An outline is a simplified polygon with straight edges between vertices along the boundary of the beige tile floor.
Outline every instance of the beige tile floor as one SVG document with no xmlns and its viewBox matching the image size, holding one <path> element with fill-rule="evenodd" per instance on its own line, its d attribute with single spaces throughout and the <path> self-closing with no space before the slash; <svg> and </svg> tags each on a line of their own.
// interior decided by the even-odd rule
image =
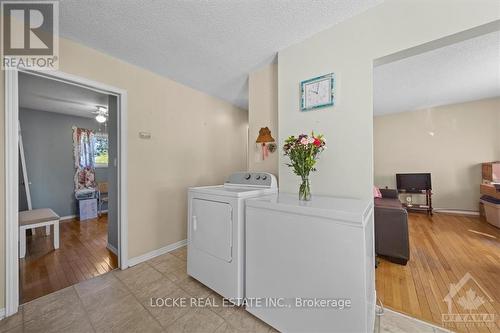
<svg viewBox="0 0 500 333">
<path fill-rule="evenodd" d="M 169 253 L 155 258 L 123 271 L 117 270 L 45 296 L 23 305 L 17 314 L 0 321 L 0 332 L 139 332 L 143 333 L 156 332 L 192 332 L 215 333 L 232 332 L 276 332 L 274 329 L 242 309 L 235 307 L 220 307 L 221 297 L 186 274 L 186 248 L 184 247 Z M 398 333 L 403 332 L 434 333 L 439 332 L 432 327 L 391 312 L 387 312 L 376 325 L 375 333 Z M 151 299 L 156 297 L 180 298 L 201 298 L 215 301 L 219 307 L 151 307 Z"/>
</svg>

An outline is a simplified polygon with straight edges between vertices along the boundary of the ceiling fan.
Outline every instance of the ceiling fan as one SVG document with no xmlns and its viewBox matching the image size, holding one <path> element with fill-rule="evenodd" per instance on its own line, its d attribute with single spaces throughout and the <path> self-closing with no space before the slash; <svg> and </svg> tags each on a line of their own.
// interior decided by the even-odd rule
<svg viewBox="0 0 500 333">
<path fill-rule="evenodd" d="M 97 106 L 95 111 L 92 113 L 96 115 L 95 118 L 97 122 L 101 123 L 105 123 L 107 120 L 109 115 L 108 112 L 108 108 L 103 106 Z"/>
</svg>

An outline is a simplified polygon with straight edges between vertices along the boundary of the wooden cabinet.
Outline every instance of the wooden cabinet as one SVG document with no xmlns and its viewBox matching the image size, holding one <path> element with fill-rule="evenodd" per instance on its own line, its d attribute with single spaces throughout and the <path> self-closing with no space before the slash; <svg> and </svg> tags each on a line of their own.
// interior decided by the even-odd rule
<svg viewBox="0 0 500 333">
<path fill-rule="evenodd" d="M 500 161 L 496 162 L 483 163 L 482 166 L 482 176 L 483 180 L 485 180 L 495 182 L 500 182 Z"/>
<path fill-rule="evenodd" d="M 480 185 L 480 192 L 481 196 L 485 195 L 493 198 L 500 199 L 500 191 L 497 191 L 496 187 L 492 184 L 492 182 L 496 183 L 500 183 L 500 161 L 495 162 L 482 163 L 482 182 Z M 484 217 L 484 206 L 482 202 L 479 202 L 479 210 L 480 216 Z"/>
<path fill-rule="evenodd" d="M 496 189 L 493 185 L 489 184 L 481 184 L 480 187 L 480 191 L 481 195 L 485 195 L 496 198 L 496 199 L 500 199 L 500 192 L 496 190 Z"/>
</svg>

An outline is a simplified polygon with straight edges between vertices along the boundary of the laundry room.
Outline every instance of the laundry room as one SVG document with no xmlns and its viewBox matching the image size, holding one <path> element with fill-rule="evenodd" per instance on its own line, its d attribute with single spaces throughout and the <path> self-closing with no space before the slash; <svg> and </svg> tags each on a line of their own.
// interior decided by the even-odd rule
<svg viewBox="0 0 500 333">
<path fill-rule="evenodd" d="M 327 333 L 500 333 L 500 102 L 500 0 L 274 0 L 169 0 L 0 0 L 0 105 L 3 109 L 0 125 L 0 332 L 42 332 Z"/>
</svg>

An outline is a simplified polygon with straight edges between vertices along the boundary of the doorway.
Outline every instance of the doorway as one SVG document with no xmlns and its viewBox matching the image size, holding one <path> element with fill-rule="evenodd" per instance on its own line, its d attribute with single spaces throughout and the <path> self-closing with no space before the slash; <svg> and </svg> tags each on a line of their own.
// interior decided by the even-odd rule
<svg viewBox="0 0 500 333">
<path fill-rule="evenodd" d="M 29 164 L 26 172 L 26 162 L 20 152 L 20 143 L 25 143 L 22 136 L 23 130 L 19 128 L 20 116 L 27 118 L 30 111 L 20 111 L 20 98 L 23 80 L 44 80 L 49 85 L 65 85 L 70 90 L 83 89 L 96 95 L 107 96 L 107 112 L 106 116 L 115 120 L 114 125 L 100 131 L 99 140 L 93 138 L 91 142 L 104 141 L 105 137 L 113 136 L 115 140 L 106 151 L 99 149 L 103 156 L 97 157 L 102 165 L 104 154 L 115 173 L 105 182 L 109 190 L 108 212 L 99 202 L 101 217 L 87 222 L 72 221 L 59 223 L 61 232 L 60 241 L 64 242 L 64 235 L 68 235 L 68 239 L 74 239 L 75 228 L 71 228 L 72 224 L 79 223 L 78 233 L 87 227 L 89 233 L 99 234 L 105 232 L 105 239 L 108 249 L 116 253 L 116 266 L 124 270 L 127 266 L 127 250 L 126 177 L 126 91 L 61 72 L 44 72 L 20 70 L 5 72 L 6 125 L 6 234 L 6 316 L 12 315 L 17 312 L 21 300 L 19 290 L 19 269 L 26 268 L 21 266 L 19 244 L 22 234 L 19 225 L 18 212 L 21 208 L 26 209 L 29 201 L 36 208 L 47 205 L 52 206 L 57 204 L 44 204 L 32 202 L 29 187 L 30 180 L 25 176 L 30 175 Z M 61 255 L 64 249 L 54 250 L 56 243 L 54 224 L 51 235 L 43 235 L 44 228 L 37 230 L 34 236 L 31 236 L 32 245 L 42 251 L 49 250 L 51 254 Z M 62 212 L 56 215 L 74 219 L 76 214 L 69 214 L 63 209 L 74 206 L 70 204 L 58 209 Z M 116 221 L 115 230 L 109 230 L 108 219 Z M 99 273 L 97 268 L 95 273 L 86 272 L 81 274 L 80 279 Z M 81 216 L 83 207 L 76 202 L 76 212 Z M 96 185 L 95 190 L 101 195 L 105 188 Z M 36 184 L 39 191 L 42 180 L 38 179 Z M 97 107 L 96 113 L 91 116 L 96 118 L 100 115 Z M 94 130 L 88 130 L 87 134 L 94 135 Z M 75 126 L 74 138 L 79 127 Z M 78 178 L 75 173 L 75 185 Z M 45 199 L 50 196 L 40 196 Z M 106 219 L 102 213 L 107 213 Z M 89 248 L 83 244 L 83 248 Z"/>
<path fill-rule="evenodd" d="M 482 327 L 486 333 L 496 324 L 490 320 L 497 313 L 492 301 L 499 296 L 495 282 L 499 271 L 491 270 L 491 258 L 497 257 L 500 246 L 500 231 L 479 213 L 485 195 L 483 188 L 494 190 L 491 177 L 482 172 L 482 164 L 500 159 L 497 143 L 500 130 L 500 85 L 499 63 L 500 31 L 482 26 L 379 59 L 374 63 L 373 82 L 374 118 L 373 122 L 374 164 L 375 247 L 378 258 L 376 273 L 377 296 L 386 307 L 422 320 L 459 332 L 471 332 Z M 457 320 L 467 316 L 483 319 L 466 322 Z M 471 296 L 482 301 L 473 304 L 466 301 Z"/>
</svg>

